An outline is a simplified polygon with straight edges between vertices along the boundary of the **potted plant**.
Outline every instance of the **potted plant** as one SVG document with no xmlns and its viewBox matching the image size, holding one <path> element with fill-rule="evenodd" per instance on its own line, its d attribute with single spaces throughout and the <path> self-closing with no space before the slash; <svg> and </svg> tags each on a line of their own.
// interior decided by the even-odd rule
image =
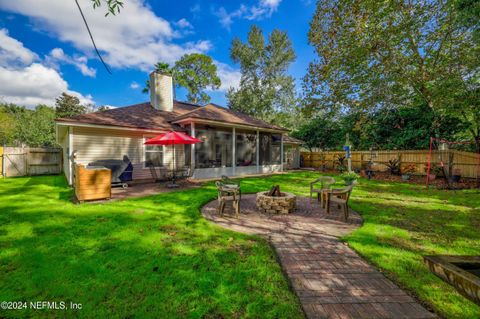
<svg viewBox="0 0 480 319">
<path fill-rule="evenodd" d="M 341 177 L 344 181 L 344 184 L 347 186 L 352 185 L 354 181 L 356 181 L 359 177 L 359 175 L 352 171 L 350 172 L 345 172 L 340 175 L 340 179 Z"/>
<path fill-rule="evenodd" d="M 440 173 L 442 169 L 437 164 L 432 162 L 430 165 L 430 173 L 428 174 L 428 164 L 429 163 L 425 164 L 425 171 L 428 175 L 428 178 L 430 181 L 434 181 L 435 180 L 437 175 L 440 174 Z"/>
<path fill-rule="evenodd" d="M 390 159 L 386 165 L 387 166 L 389 171 L 391 175 L 400 175 L 400 160 L 398 159 Z"/>
<path fill-rule="evenodd" d="M 334 164 L 335 164 L 337 171 L 341 172 L 341 173 L 346 171 L 347 170 L 346 157 L 344 156 L 338 155 L 336 159 Z"/>
<path fill-rule="evenodd" d="M 416 165 L 414 164 L 407 164 L 402 170 L 402 178 L 405 182 L 406 181 L 410 180 L 411 176 L 415 171 L 416 173 Z"/>
<path fill-rule="evenodd" d="M 461 169 L 455 168 L 457 169 L 453 169 L 452 179 L 451 177 L 452 182 L 454 182 L 458 183 L 460 181 L 461 177 Z"/>
</svg>

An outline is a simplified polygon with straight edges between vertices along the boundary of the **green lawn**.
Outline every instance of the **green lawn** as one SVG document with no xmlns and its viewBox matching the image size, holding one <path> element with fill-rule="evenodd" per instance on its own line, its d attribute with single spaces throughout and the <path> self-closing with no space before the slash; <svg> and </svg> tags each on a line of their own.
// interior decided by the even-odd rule
<svg viewBox="0 0 480 319">
<path fill-rule="evenodd" d="M 212 186 L 191 190 L 105 204 L 72 205 L 68 200 L 71 194 L 62 177 L 36 177 L 28 178 L 0 179 L 0 301 L 70 301 L 83 304 L 83 310 L 74 311 L 0 311 L 0 317 L 55 317 L 76 316 L 86 318 L 223 318 L 302 318 L 302 313 L 297 298 L 289 289 L 272 249 L 265 240 L 224 230 L 203 219 L 199 213 L 199 208 L 217 195 Z"/>
<path fill-rule="evenodd" d="M 82 303 L 84 309 L 74 312 L 79 317 L 139 318 L 146 317 L 230 317 L 293 318 L 302 316 L 298 301 L 289 289 L 271 249 L 264 240 L 223 230 L 203 220 L 198 209 L 216 195 L 211 184 L 197 189 L 105 204 L 88 204 L 76 206 L 67 202 L 71 194 L 61 177 L 36 177 L 32 178 L 0 179 L 0 300 L 28 300 L 69 301 Z M 363 215 L 365 225 L 345 239 L 357 251 L 382 269 L 399 284 L 409 289 L 443 316 L 449 318 L 480 318 L 480 308 L 460 295 L 452 288 L 430 273 L 422 262 L 422 254 L 480 254 L 480 193 L 474 190 L 453 192 L 429 190 L 420 185 L 368 181 L 362 179 L 352 195 L 352 207 Z M 308 181 L 315 177 L 317 173 L 303 172 L 242 180 L 243 193 L 264 190 L 274 184 L 280 184 L 283 190 L 303 195 L 308 194 Z M 0 317 L 33 316 L 29 311 L 17 312 L 0 310 Z M 65 312 L 43 310 L 32 313 L 45 317 L 63 317 Z"/>
</svg>

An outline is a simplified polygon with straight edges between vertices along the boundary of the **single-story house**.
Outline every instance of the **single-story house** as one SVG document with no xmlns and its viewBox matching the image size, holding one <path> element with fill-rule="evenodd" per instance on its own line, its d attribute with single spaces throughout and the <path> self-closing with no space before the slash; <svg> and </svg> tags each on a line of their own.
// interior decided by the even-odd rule
<svg viewBox="0 0 480 319">
<path fill-rule="evenodd" d="M 134 166 L 133 181 L 152 180 L 152 172 L 158 176 L 166 176 L 173 167 L 173 146 L 148 146 L 143 144 L 147 139 L 172 130 L 184 132 L 203 141 L 195 145 L 177 145 L 175 154 L 176 168 L 189 168 L 191 178 L 195 179 L 214 178 L 224 175 L 231 176 L 268 173 L 282 171 L 285 164 L 289 168 L 299 167 L 299 147 L 301 141 L 285 136 L 289 130 L 214 104 L 203 106 L 173 100 L 172 77 L 155 72 L 150 75 L 150 102 L 80 115 L 69 118 L 56 118 L 56 139 L 63 149 L 63 168 L 68 181 L 72 182 L 72 163 L 88 164 L 97 160 L 114 159 L 122 159 L 124 155 L 128 156 Z"/>
</svg>

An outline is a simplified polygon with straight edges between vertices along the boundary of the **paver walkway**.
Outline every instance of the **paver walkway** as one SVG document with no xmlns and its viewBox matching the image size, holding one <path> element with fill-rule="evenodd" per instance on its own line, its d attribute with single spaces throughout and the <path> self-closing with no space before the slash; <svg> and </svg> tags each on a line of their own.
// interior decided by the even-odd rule
<svg viewBox="0 0 480 319">
<path fill-rule="evenodd" d="M 231 215 L 219 216 L 216 211 L 217 201 L 209 202 L 202 210 L 203 215 L 208 219 L 226 228 L 241 232 L 267 236 L 275 248 L 283 268 L 300 300 L 307 318 L 437 318 L 434 314 L 428 311 L 381 273 L 366 262 L 347 245 L 341 242 L 338 238 L 351 232 L 361 225 L 361 217 L 352 211 L 349 220 L 346 224 L 340 212 L 334 208 L 328 217 L 314 200 L 312 204 L 308 198 L 297 197 L 297 212 L 289 215 L 266 215 L 257 212 L 255 208 L 255 195 L 242 195 L 240 219 L 236 219 Z"/>
</svg>

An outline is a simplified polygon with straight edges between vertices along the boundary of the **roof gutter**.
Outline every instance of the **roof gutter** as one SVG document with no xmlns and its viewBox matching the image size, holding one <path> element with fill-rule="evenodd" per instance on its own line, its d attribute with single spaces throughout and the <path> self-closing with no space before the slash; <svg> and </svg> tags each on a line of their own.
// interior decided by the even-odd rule
<svg viewBox="0 0 480 319">
<path fill-rule="evenodd" d="M 165 129 L 161 130 L 155 129 L 135 128 L 125 127 L 110 125 L 90 124 L 86 123 L 71 122 L 63 121 L 55 121 L 55 125 L 58 126 L 70 126 L 79 127 L 96 128 L 105 129 L 118 130 L 131 131 L 144 132 L 163 133 L 171 131 L 169 129 Z"/>
<path fill-rule="evenodd" d="M 187 124 L 192 122 L 200 124 L 205 124 L 214 125 L 222 127 L 232 127 L 245 129 L 250 130 L 255 130 L 267 132 L 281 133 L 285 133 L 290 131 L 287 129 L 273 129 L 265 128 L 254 126 L 240 124 L 223 122 L 208 120 L 201 119 L 189 117 L 175 121 L 172 121 L 172 123 L 177 124 Z"/>
</svg>

